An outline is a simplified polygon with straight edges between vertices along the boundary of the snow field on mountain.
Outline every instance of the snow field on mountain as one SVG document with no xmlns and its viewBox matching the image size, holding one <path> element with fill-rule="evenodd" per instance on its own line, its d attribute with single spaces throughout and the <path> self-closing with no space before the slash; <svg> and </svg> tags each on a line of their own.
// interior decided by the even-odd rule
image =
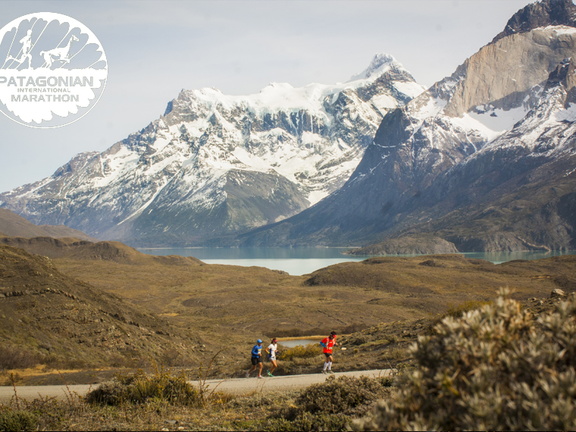
<svg viewBox="0 0 576 432">
<path fill-rule="evenodd" d="M 213 234 L 217 225 L 225 229 L 244 229 L 288 217 L 319 201 L 342 186 L 360 162 L 366 148 L 371 144 L 382 119 L 388 111 L 405 103 L 424 90 L 392 56 L 378 54 L 365 71 L 347 82 L 327 85 L 315 83 L 297 88 L 285 83 L 271 83 L 258 93 L 249 95 L 225 95 L 217 89 L 182 90 L 176 99 L 169 102 L 165 114 L 102 153 L 87 157 L 83 164 L 71 163 L 49 179 L 36 184 L 23 186 L 15 195 L 6 194 L 13 200 L 18 200 L 17 195 L 25 196 L 33 212 L 50 200 L 57 201 L 58 211 L 52 206 L 44 209 L 41 216 L 55 224 L 64 223 L 104 237 L 108 235 L 121 240 L 132 232 L 149 233 L 169 232 L 172 237 L 180 239 L 182 235 L 198 238 L 204 229 Z M 213 215 L 227 220 L 216 220 Z"/>
</svg>

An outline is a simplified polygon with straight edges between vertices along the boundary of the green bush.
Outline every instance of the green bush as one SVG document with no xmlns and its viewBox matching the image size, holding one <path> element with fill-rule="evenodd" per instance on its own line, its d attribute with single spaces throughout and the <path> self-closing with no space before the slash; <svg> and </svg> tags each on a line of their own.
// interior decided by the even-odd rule
<svg viewBox="0 0 576 432">
<path fill-rule="evenodd" d="M 28 411 L 7 409 L 0 411 L 0 431 L 11 432 L 32 431 L 37 430 L 38 419 L 36 415 Z"/>
<path fill-rule="evenodd" d="M 420 337 L 413 350 L 416 368 L 403 379 L 396 397 L 389 401 L 381 401 L 371 416 L 355 423 L 356 430 L 388 430 L 393 429 L 430 430 L 434 429 L 455 430 L 575 430 L 576 424 L 576 302 L 574 298 L 559 304 L 554 312 L 543 315 L 536 320 L 515 301 L 499 297 L 494 303 L 463 314 L 461 318 L 447 317 L 433 329 L 433 335 Z"/>
<path fill-rule="evenodd" d="M 123 376 L 118 376 L 112 381 L 104 383 L 94 390 L 88 393 L 86 397 L 86 402 L 95 404 L 116 406 L 125 403 L 141 404 L 153 399 L 167 402 L 171 404 L 188 405 L 199 405 L 203 403 L 203 392 L 189 384 L 184 376 L 174 376 L 166 372 L 159 372 L 150 376 L 141 371 L 137 373 Z"/>
</svg>

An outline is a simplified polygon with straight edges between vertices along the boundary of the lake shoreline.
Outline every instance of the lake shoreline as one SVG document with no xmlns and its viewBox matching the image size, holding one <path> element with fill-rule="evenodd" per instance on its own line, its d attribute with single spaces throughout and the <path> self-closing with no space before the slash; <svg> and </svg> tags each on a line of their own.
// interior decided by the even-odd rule
<svg viewBox="0 0 576 432">
<path fill-rule="evenodd" d="M 168 248 L 160 247 L 158 248 L 137 248 L 140 252 L 152 255 L 177 255 L 197 258 L 207 264 L 212 264 L 251 267 L 262 267 L 278 271 L 283 271 L 293 276 L 301 276 L 310 274 L 319 269 L 346 262 L 360 262 L 373 257 L 398 258 L 404 258 L 431 255 L 428 254 L 358 256 L 346 254 L 349 248 L 339 247 L 293 247 L 289 248 L 273 247 L 269 248 L 263 247 L 228 248 L 222 247 L 196 247 Z M 482 259 L 497 264 L 517 260 L 531 260 L 564 255 L 575 255 L 576 251 L 551 251 L 549 252 L 460 252 L 456 254 L 469 259 Z"/>
</svg>

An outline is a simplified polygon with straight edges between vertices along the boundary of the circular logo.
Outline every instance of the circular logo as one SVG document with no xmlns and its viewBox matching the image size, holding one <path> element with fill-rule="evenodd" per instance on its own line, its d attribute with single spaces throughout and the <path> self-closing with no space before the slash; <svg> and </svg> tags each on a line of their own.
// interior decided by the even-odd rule
<svg viewBox="0 0 576 432">
<path fill-rule="evenodd" d="M 104 51 L 97 37 L 85 26 L 75 19 L 56 13 L 43 12 L 26 15 L 12 21 L 0 30 L 0 111 L 11 119 L 26 126 L 38 128 L 56 128 L 75 122 L 89 112 L 97 102 L 103 93 L 108 75 L 108 65 Z"/>
</svg>

